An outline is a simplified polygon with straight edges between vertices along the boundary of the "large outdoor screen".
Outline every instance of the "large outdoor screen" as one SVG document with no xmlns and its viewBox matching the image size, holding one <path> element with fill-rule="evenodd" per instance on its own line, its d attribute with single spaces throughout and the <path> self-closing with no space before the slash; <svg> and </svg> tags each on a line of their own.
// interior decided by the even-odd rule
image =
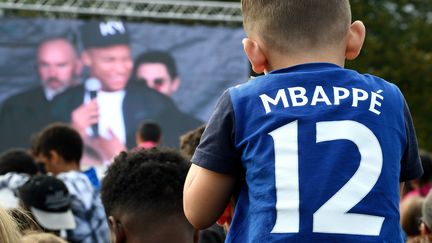
<svg viewBox="0 0 432 243">
<path fill-rule="evenodd" d="M 238 27 L 172 24 L 168 23 L 123 22 L 101 19 L 89 21 L 62 19 L 30 18 L 18 18 L 8 19 L 2 18 L 0 28 L 0 111 L 0 152 L 16 147 L 29 148 L 33 134 L 52 122 L 58 121 L 71 124 L 78 128 L 86 144 L 83 164 L 98 164 L 109 163 L 111 154 L 104 153 L 117 145 L 111 140 L 115 139 L 131 150 L 135 145 L 135 132 L 141 122 L 150 121 L 161 123 L 164 146 L 178 147 L 178 136 L 206 122 L 212 112 L 218 98 L 227 88 L 246 81 L 249 75 L 249 67 L 247 59 L 243 52 L 241 41 L 245 36 L 243 29 Z M 91 38 L 93 34 L 82 34 L 83 26 L 92 22 L 99 22 L 99 37 L 95 37 L 96 46 L 87 45 L 81 40 Z M 118 34 L 127 35 L 128 43 L 112 42 L 96 39 Z M 76 52 L 74 57 L 66 43 L 70 42 Z M 94 79 L 100 79 L 93 92 L 91 83 Z M 96 99 L 97 108 L 88 106 L 92 99 Z M 121 83 L 126 76 L 128 81 L 123 87 Z M 57 40 L 63 38 L 68 42 L 64 42 Z M 97 109 L 97 115 L 90 115 Z M 105 140 L 96 141 L 99 136 Z"/>
</svg>

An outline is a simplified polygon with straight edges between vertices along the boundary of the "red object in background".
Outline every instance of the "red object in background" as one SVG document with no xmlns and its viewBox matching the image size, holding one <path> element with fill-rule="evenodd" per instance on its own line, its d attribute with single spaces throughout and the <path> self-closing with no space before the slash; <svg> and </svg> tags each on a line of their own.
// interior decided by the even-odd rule
<svg viewBox="0 0 432 243">
<path fill-rule="evenodd" d="M 225 209 L 223 213 L 217 221 L 217 224 L 221 226 L 222 226 L 227 222 L 231 222 L 232 218 L 232 203 L 230 202 Z"/>
</svg>

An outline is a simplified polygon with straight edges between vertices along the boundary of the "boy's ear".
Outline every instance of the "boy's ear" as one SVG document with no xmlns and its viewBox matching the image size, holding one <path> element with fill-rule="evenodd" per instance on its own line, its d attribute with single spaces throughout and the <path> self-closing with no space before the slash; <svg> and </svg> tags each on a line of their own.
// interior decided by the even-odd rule
<svg viewBox="0 0 432 243">
<path fill-rule="evenodd" d="M 356 58 L 359 55 L 363 45 L 365 39 L 366 31 L 364 24 L 360 21 L 355 21 L 350 27 L 348 32 L 347 43 L 346 47 L 345 56 L 347 60 L 352 60 Z"/>
<path fill-rule="evenodd" d="M 125 242 L 126 237 L 125 234 L 124 230 L 120 222 L 117 221 L 113 216 L 109 216 L 108 219 L 108 221 L 112 236 L 112 242 L 115 243 L 120 243 Z"/>
<path fill-rule="evenodd" d="M 49 152 L 50 156 L 50 160 L 56 163 L 58 163 L 59 162 L 61 158 L 57 151 L 53 150 L 50 150 Z"/>
<path fill-rule="evenodd" d="M 262 73 L 266 70 L 268 63 L 267 57 L 257 42 L 253 40 L 248 38 L 244 38 L 242 42 L 244 50 L 252 66 L 253 71 L 258 74 Z"/>
</svg>

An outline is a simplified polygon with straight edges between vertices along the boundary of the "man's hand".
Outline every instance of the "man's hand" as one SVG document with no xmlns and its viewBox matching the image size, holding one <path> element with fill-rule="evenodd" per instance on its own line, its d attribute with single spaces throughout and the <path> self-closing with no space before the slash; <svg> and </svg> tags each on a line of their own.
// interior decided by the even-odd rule
<svg viewBox="0 0 432 243">
<path fill-rule="evenodd" d="M 99 110 L 98 105 L 96 99 L 92 99 L 89 103 L 83 104 L 74 110 L 73 111 L 71 115 L 71 126 L 79 132 L 84 140 L 86 141 L 88 140 L 88 136 L 86 133 L 86 129 L 92 125 L 98 123 L 99 119 Z"/>
</svg>

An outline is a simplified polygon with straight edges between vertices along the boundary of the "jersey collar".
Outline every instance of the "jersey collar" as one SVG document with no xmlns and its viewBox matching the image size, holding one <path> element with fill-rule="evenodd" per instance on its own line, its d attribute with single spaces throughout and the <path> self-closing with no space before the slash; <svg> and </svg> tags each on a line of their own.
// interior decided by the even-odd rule
<svg viewBox="0 0 432 243">
<path fill-rule="evenodd" d="M 271 74 L 277 74 L 293 72 L 304 71 L 308 72 L 309 71 L 317 71 L 332 70 L 341 69 L 343 68 L 333 63 L 318 62 L 316 63 L 308 63 L 296 65 L 285 68 L 274 70 L 268 73 Z"/>
</svg>

